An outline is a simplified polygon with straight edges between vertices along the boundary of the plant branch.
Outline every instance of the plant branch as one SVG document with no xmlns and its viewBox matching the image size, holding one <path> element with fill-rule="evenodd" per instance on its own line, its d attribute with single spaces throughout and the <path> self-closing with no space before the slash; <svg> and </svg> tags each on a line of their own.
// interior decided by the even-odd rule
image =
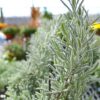
<svg viewBox="0 0 100 100">
<path fill-rule="evenodd" d="M 73 12 L 71 10 L 66 4 L 63 0 L 60 0 L 63 4 L 66 8 L 67 7 L 70 12 Z"/>
</svg>

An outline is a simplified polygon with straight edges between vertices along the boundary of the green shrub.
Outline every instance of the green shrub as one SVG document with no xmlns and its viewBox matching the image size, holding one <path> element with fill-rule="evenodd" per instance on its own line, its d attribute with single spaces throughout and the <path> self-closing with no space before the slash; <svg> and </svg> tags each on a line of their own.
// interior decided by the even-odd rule
<svg viewBox="0 0 100 100">
<path fill-rule="evenodd" d="M 21 29 L 21 34 L 26 37 L 29 37 L 36 32 L 36 29 L 27 27 Z"/>
<path fill-rule="evenodd" d="M 44 10 L 43 18 L 50 19 L 48 20 L 53 19 L 53 17 L 52 13 L 48 12 L 46 8 L 44 8 L 45 12 Z"/>
<path fill-rule="evenodd" d="M 65 6 L 69 9 L 69 13 L 68 15 L 64 15 L 59 19 L 55 21 L 54 25 L 53 27 L 53 23 L 51 27 L 52 27 L 51 31 L 48 32 L 47 36 L 45 36 L 41 35 L 36 37 L 32 37 L 31 44 L 29 48 L 29 53 L 26 61 L 22 61 L 18 63 L 17 64 L 17 72 L 10 77 L 10 84 L 7 92 L 9 96 L 6 100 L 25 100 L 23 99 L 30 100 L 82 100 L 82 96 L 85 91 L 87 87 L 87 84 L 95 78 L 91 75 L 95 72 L 95 70 L 99 64 L 95 61 L 95 64 L 93 61 L 93 53 L 94 47 L 93 49 L 94 41 L 94 33 L 91 33 L 90 30 L 88 20 L 88 15 L 84 8 L 83 9 L 82 4 L 84 0 L 68 0 L 70 5 L 70 6 L 67 5 L 61 0 Z M 42 29 L 38 31 L 43 34 L 43 33 L 47 33 Z M 58 32 L 62 34 L 62 36 L 60 37 L 56 35 Z"/>
<path fill-rule="evenodd" d="M 0 63 L 1 63 L 0 70 L 0 90 L 4 88 L 5 85 L 7 85 L 7 80 L 3 74 L 8 70 L 8 66 L 7 66 L 5 62 L 5 64 L 1 62 Z"/>
<path fill-rule="evenodd" d="M 10 60 L 14 59 L 15 58 L 17 60 L 21 60 L 26 58 L 26 53 L 22 46 L 18 44 L 12 43 L 14 44 L 8 45 L 6 48 L 7 53 L 8 51 L 7 55 L 7 59 Z"/>
<path fill-rule="evenodd" d="M 4 34 L 7 34 L 16 35 L 16 33 L 18 33 L 20 31 L 18 27 L 9 27 L 5 28 L 2 30 Z"/>
<path fill-rule="evenodd" d="M 4 60 L 0 60 L 0 90 L 4 89 L 4 87 L 8 85 L 8 78 L 12 75 L 10 74 L 15 73 L 14 70 L 15 66 L 14 68 L 15 64 L 15 62 L 10 63 Z"/>
</svg>

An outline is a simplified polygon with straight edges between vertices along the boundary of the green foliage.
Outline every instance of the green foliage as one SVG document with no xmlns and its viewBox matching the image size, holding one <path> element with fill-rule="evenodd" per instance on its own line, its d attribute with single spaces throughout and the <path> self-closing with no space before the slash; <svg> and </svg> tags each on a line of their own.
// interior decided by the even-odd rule
<svg viewBox="0 0 100 100">
<path fill-rule="evenodd" d="M 8 51 L 6 59 L 11 60 L 15 59 L 18 60 L 26 59 L 26 52 L 23 47 L 19 44 L 15 43 L 14 43 L 10 45 L 9 45 L 5 48 L 6 50 L 7 53 Z"/>
<path fill-rule="evenodd" d="M 19 32 L 19 28 L 17 27 L 8 27 L 6 28 L 5 28 L 2 30 L 4 34 L 9 34 L 14 35 Z"/>
<path fill-rule="evenodd" d="M 43 18 L 50 19 L 48 20 L 53 19 L 53 17 L 52 13 L 48 12 L 46 8 L 44 8 L 44 11 Z"/>
<path fill-rule="evenodd" d="M 70 7 L 67 5 L 61 0 L 65 6 L 69 9 L 69 14 L 66 14 L 59 18 L 54 25 L 54 27 L 52 23 L 52 26 L 51 31 L 47 32 L 47 29 L 45 33 L 44 29 L 39 29 L 37 33 L 39 32 L 39 36 L 38 34 L 34 35 L 31 40 L 31 44 L 29 48 L 29 53 L 27 56 L 27 60 L 25 61 L 17 62 L 14 67 L 14 71 L 9 78 L 9 82 L 8 83 L 9 85 L 7 93 L 8 97 L 7 100 L 81 100 L 82 96 L 85 91 L 87 84 L 93 80 L 95 80 L 92 74 L 94 73 L 98 65 L 97 61 L 93 62 L 93 58 L 94 46 L 94 34 L 96 33 L 90 33 L 90 28 L 88 22 L 88 15 L 84 8 L 82 6 L 83 0 L 68 0 L 70 4 Z M 62 37 L 57 36 L 58 33 L 62 33 Z M 44 33 L 45 34 L 46 32 L 46 37 L 42 34 Z"/>
<path fill-rule="evenodd" d="M 36 32 L 36 29 L 28 27 L 23 28 L 21 30 L 21 34 L 25 36 L 25 37 L 29 37 L 34 33 Z"/>
<path fill-rule="evenodd" d="M 8 65 L 7 67 L 5 63 L 5 66 L 4 64 L 2 65 L 2 61 L 1 63 L 2 67 L 1 65 L 0 68 L 0 90 L 4 88 L 5 85 L 7 85 L 6 82 L 5 78 L 4 80 L 5 77 L 3 75 L 7 70 Z M 2 76 L 3 76 L 3 77 L 2 78 Z"/>
<path fill-rule="evenodd" d="M 15 62 L 9 63 L 4 60 L 0 60 L 0 90 L 3 89 L 7 84 L 8 86 L 8 82 L 9 78 L 12 74 L 12 72 L 13 74 L 15 70 L 13 69 L 16 67 L 13 67 L 17 64 Z"/>
</svg>

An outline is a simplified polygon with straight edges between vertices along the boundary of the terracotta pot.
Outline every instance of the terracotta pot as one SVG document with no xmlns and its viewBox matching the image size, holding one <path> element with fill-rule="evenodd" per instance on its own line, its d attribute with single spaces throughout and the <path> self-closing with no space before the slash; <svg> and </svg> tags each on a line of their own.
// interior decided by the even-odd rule
<svg viewBox="0 0 100 100">
<path fill-rule="evenodd" d="M 8 34 L 6 34 L 6 38 L 9 40 L 14 38 L 14 35 Z"/>
</svg>

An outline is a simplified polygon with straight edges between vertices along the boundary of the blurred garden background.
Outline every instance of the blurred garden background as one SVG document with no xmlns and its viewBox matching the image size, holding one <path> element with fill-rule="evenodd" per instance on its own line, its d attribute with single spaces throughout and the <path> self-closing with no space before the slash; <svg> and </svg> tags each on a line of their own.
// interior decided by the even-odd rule
<svg viewBox="0 0 100 100">
<path fill-rule="evenodd" d="M 100 1 L 90 0 L 0 0 L 0 100 L 100 100 Z"/>
</svg>

